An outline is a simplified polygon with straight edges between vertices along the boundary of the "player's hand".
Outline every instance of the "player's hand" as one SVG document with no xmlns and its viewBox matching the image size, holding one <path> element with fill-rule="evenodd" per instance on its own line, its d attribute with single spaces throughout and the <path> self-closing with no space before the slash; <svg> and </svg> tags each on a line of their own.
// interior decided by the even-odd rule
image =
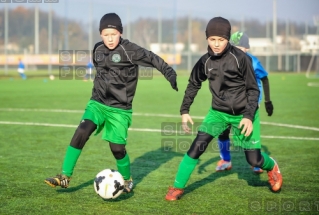
<svg viewBox="0 0 319 215">
<path fill-rule="evenodd" d="M 171 85 L 174 90 L 178 91 L 177 83 L 176 78 L 177 80 L 177 76 L 175 75 L 173 75 L 169 77 L 169 81 Z"/>
<path fill-rule="evenodd" d="M 240 122 L 239 127 L 237 128 L 242 129 L 241 134 L 244 134 L 244 136 L 248 137 L 251 133 L 253 129 L 253 125 L 251 120 L 246 118 L 243 118 Z"/>
<path fill-rule="evenodd" d="M 191 129 L 188 127 L 188 123 L 189 121 L 192 125 L 194 124 L 192 119 L 189 114 L 182 114 L 182 127 L 183 129 L 186 133 L 190 133 Z"/>
<path fill-rule="evenodd" d="M 273 105 L 271 101 L 266 101 L 265 103 L 265 107 L 266 111 L 268 114 L 268 116 L 271 116 L 273 113 L 273 109 L 274 109 Z"/>
</svg>

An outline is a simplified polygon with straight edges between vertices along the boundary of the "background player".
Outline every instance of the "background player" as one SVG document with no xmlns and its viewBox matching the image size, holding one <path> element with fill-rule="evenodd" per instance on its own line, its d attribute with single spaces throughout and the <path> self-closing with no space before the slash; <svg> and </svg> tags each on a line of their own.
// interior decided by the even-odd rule
<svg viewBox="0 0 319 215">
<path fill-rule="evenodd" d="M 258 86 L 260 93 L 258 103 L 260 103 L 262 99 L 262 92 L 264 92 L 265 100 L 265 107 L 269 117 L 273 114 L 273 105 L 270 99 L 270 91 L 269 86 L 268 73 L 263 67 L 261 63 L 258 58 L 249 53 L 248 52 L 250 48 L 249 41 L 249 37 L 244 33 L 239 31 L 232 34 L 229 42 L 233 45 L 240 49 L 244 52 L 251 57 L 254 70 Z M 232 168 L 230 150 L 230 141 L 229 137 L 230 131 L 230 126 L 220 135 L 218 139 L 218 143 L 220 151 L 220 155 L 221 159 L 217 164 L 216 171 L 220 171 L 229 170 Z M 264 171 L 258 167 L 253 167 L 253 171 L 256 173 L 261 173 Z M 236 136 L 233 137 L 236 138 Z"/>
</svg>

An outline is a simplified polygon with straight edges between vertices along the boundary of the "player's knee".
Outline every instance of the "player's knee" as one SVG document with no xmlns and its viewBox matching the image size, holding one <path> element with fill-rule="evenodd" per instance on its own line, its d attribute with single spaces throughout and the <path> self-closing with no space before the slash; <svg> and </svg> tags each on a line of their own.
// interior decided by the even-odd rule
<svg viewBox="0 0 319 215">
<path fill-rule="evenodd" d="M 218 139 L 222 141 L 229 140 L 229 133 L 228 133 L 224 131 L 224 132 L 219 135 Z"/>
<path fill-rule="evenodd" d="M 261 167 L 263 163 L 263 161 L 262 157 L 246 157 L 247 162 L 252 166 L 255 167 Z"/>
<path fill-rule="evenodd" d="M 206 142 L 207 144 L 210 143 L 213 138 L 214 137 L 209 134 L 208 133 L 199 131 L 196 137 L 196 140 L 202 142 Z"/>
<path fill-rule="evenodd" d="M 244 148 L 245 152 L 246 159 L 249 164 L 254 167 L 261 167 L 263 164 L 264 160 L 262 154 L 261 156 L 261 152 L 260 149 L 245 149 Z"/>
<path fill-rule="evenodd" d="M 115 158 L 115 159 L 119 160 L 124 158 L 126 154 L 126 149 L 124 144 L 119 144 L 111 143 L 111 142 L 109 143 L 110 147 L 112 153 Z"/>
<path fill-rule="evenodd" d="M 218 139 L 222 141 L 227 140 L 229 140 L 230 128 L 231 127 L 227 127 L 227 129 L 222 132 L 219 136 Z"/>
<path fill-rule="evenodd" d="M 70 145 L 75 148 L 80 149 L 82 149 L 89 138 L 90 136 L 96 128 L 96 126 L 93 122 L 89 120 L 84 120 L 86 121 L 82 121 L 76 130 L 72 138 Z"/>
<path fill-rule="evenodd" d="M 198 133 L 191 146 L 187 153 L 188 156 L 194 159 L 197 159 L 202 155 L 213 138 L 211 135 L 204 132 L 198 132 Z"/>
</svg>

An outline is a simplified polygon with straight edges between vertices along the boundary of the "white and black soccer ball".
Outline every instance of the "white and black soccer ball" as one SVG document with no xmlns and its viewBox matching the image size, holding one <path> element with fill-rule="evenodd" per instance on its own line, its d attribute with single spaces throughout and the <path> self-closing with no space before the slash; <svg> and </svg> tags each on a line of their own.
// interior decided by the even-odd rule
<svg viewBox="0 0 319 215">
<path fill-rule="evenodd" d="M 110 169 L 105 169 L 98 173 L 95 178 L 94 183 L 94 187 L 95 191 L 98 195 L 104 199 L 113 199 L 117 198 L 120 194 L 122 194 L 124 187 L 124 181 L 123 177 L 118 171 Z"/>
</svg>

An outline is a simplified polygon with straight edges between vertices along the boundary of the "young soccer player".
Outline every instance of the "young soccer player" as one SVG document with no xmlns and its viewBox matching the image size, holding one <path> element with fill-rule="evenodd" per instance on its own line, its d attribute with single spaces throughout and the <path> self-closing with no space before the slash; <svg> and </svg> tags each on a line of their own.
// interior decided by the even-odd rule
<svg viewBox="0 0 319 215">
<path fill-rule="evenodd" d="M 25 72 L 25 66 L 21 59 L 19 59 L 18 70 L 18 72 L 20 76 L 23 80 L 26 80 L 27 78 L 24 72 Z"/>
<path fill-rule="evenodd" d="M 101 18 L 99 29 L 102 41 L 95 44 L 93 51 L 93 62 L 96 69 L 96 75 L 93 84 L 92 96 L 88 102 L 80 123 L 74 134 L 69 146 L 68 145 L 62 167 L 62 173 L 56 176 L 45 179 L 45 183 L 53 187 L 60 186 L 67 189 L 75 166 L 85 144 L 95 130 L 97 135 L 104 129 L 102 135 L 102 139 L 109 142 L 110 149 L 116 160 L 118 170 L 124 178 L 125 182 L 124 192 L 130 192 L 133 187 L 133 182 L 130 169 L 130 159 L 125 147 L 127 142 L 127 137 L 128 129 L 131 125 L 132 111 L 132 103 L 136 90 L 138 78 L 138 65 L 149 67 L 154 67 L 161 72 L 170 83 L 173 89 L 178 91 L 176 79 L 177 74 L 164 60 L 155 54 L 121 37 L 123 29 L 120 17 L 114 13 L 108 13 Z"/>
<path fill-rule="evenodd" d="M 94 78 L 93 71 L 94 65 L 90 62 L 92 61 L 89 61 L 86 67 L 87 67 L 86 70 L 86 74 L 84 78 L 84 81 L 91 80 L 95 79 Z"/>
<path fill-rule="evenodd" d="M 240 49 L 244 52 L 251 57 L 254 70 L 258 86 L 260 93 L 258 101 L 259 105 L 262 99 L 262 92 L 264 92 L 265 100 L 265 107 L 269 117 L 273 114 L 273 105 L 270 99 L 270 94 L 268 76 L 267 71 L 263 67 L 261 63 L 258 58 L 249 53 L 248 52 L 250 48 L 249 41 L 249 37 L 244 33 L 239 31 L 232 34 L 229 42 L 233 45 Z M 216 171 L 220 171 L 229 170 L 232 168 L 230 152 L 230 141 L 229 137 L 230 131 L 230 126 L 218 137 L 218 143 L 220 151 L 220 155 L 221 159 L 217 164 Z M 261 173 L 264 171 L 258 167 L 253 167 L 253 171 L 256 173 Z"/>
<path fill-rule="evenodd" d="M 189 122 L 193 123 L 191 116 L 189 114 L 190 107 L 199 89 L 201 88 L 202 82 L 208 79 L 209 83 L 209 87 L 212 94 L 212 105 L 200 127 L 197 135 L 188 151 L 184 156 L 179 166 L 173 186 L 169 188 L 165 198 L 171 201 L 178 200 L 182 196 L 185 186 L 189 179 L 197 163 L 200 156 L 202 155 L 213 138 L 219 136 L 230 124 L 234 129 L 239 141 L 235 142 L 244 149 L 247 162 L 252 166 L 256 166 L 268 171 L 269 182 L 272 190 L 277 191 L 281 188 L 282 182 L 282 177 L 276 162 L 266 154 L 260 151 L 261 146 L 260 139 L 260 126 L 258 106 L 259 89 L 255 77 L 250 57 L 239 49 L 229 44 L 231 26 L 228 20 L 221 17 L 216 17 L 210 20 L 206 28 L 206 36 L 208 44 L 208 53 L 202 56 L 195 65 L 191 73 L 180 110 L 182 117 L 183 130 L 190 133 L 190 129 L 187 124 Z"/>
</svg>

